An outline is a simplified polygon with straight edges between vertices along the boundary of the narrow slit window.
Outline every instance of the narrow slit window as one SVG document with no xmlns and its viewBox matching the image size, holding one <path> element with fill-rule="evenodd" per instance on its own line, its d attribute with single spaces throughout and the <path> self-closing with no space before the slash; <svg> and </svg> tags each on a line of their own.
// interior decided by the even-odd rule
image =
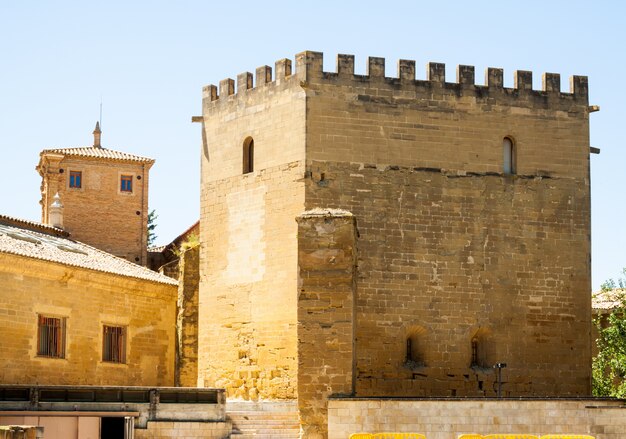
<svg viewBox="0 0 626 439">
<path fill-rule="evenodd" d="M 66 318 L 38 315 L 38 328 L 37 355 L 39 356 L 55 358 L 65 358 L 65 322 Z"/>
<path fill-rule="evenodd" d="M 120 184 L 120 188 L 121 192 L 132 193 L 133 190 L 132 185 L 133 180 L 132 176 L 126 175 L 122 175 L 121 177 Z"/>
<path fill-rule="evenodd" d="M 117 363 L 126 363 L 126 327 L 111 326 L 103 325 L 103 352 L 102 357 L 103 361 Z"/>
<path fill-rule="evenodd" d="M 478 340 L 476 337 L 471 340 L 471 366 L 478 366 L 479 361 L 478 354 Z"/>
<path fill-rule="evenodd" d="M 69 182 L 69 187 L 72 188 L 81 188 L 82 186 L 82 172 L 80 171 L 70 171 Z"/>
<path fill-rule="evenodd" d="M 510 175 L 516 173 L 516 164 L 515 149 L 514 144 L 511 138 L 505 137 L 503 140 L 503 154 L 504 164 L 503 168 L 504 174 L 508 174 Z"/>
<path fill-rule="evenodd" d="M 254 170 L 254 141 L 250 136 L 244 141 L 243 150 L 243 174 L 252 173 Z"/>
</svg>

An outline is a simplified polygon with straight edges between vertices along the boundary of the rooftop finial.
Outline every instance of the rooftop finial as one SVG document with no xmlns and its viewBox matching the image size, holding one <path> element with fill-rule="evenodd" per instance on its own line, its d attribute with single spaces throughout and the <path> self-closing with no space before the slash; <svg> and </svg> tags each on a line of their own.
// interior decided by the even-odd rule
<svg viewBox="0 0 626 439">
<path fill-rule="evenodd" d="M 93 147 L 97 148 L 101 148 L 101 133 L 100 126 L 99 122 L 96 122 L 95 130 L 93 132 L 94 138 L 94 142 Z"/>
<path fill-rule="evenodd" d="M 50 206 L 49 211 L 49 216 L 48 220 L 48 224 L 59 229 L 63 229 L 63 205 L 60 199 L 58 191 L 53 198 L 53 202 Z"/>
</svg>

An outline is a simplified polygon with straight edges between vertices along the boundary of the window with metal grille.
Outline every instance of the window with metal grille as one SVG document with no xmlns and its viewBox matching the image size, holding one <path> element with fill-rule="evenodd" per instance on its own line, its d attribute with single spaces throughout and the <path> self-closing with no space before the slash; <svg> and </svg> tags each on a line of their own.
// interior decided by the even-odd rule
<svg viewBox="0 0 626 439">
<path fill-rule="evenodd" d="M 61 317 L 51 317 L 42 315 L 38 315 L 38 339 L 37 344 L 38 348 L 37 355 L 40 356 L 58 358 L 65 358 L 65 335 L 66 319 Z"/>
<path fill-rule="evenodd" d="M 82 172 L 80 171 L 70 171 L 69 183 L 69 187 L 72 188 L 81 188 L 82 186 Z"/>
<path fill-rule="evenodd" d="M 109 326 L 105 325 L 103 327 L 103 353 L 102 355 L 103 361 L 118 363 L 126 363 L 126 327 Z"/>
<path fill-rule="evenodd" d="M 132 180 L 133 180 L 132 176 L 127 175 L 123 175 L 121 176 L 120 185 L 120 190 L 123 192 L 132 192 Z"/>
</svg>

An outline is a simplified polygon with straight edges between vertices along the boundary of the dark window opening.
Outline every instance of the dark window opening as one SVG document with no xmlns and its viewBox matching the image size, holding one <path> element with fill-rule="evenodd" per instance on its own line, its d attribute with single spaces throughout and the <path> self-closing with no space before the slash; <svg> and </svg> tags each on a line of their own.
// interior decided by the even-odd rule
<svg viewBox="0 0 626 439">
<path fill-rule="evenodd" d="M 38 317 L 38 336 L 37 347 L 38 345 L 37 355 L 40 356 L 56 358 L 65 358 L 65 318 L 51 317 L 40 315 Z"/>
<path fill-rule="evenodd" d="M 82 186 L 82 172 L 80 171 L 70 171 L 69 183 L 69 187 L 72 188 L 81 188 Z"/>
<path fill-rule="evenodd" d="M 471 366 L 478 366 L 478 339 L 474 337 L 471 341 Z"/>
<path fill-rule="evenodd" d="M 125 421 L 123 417 L 102 417 L 101 419 L 100 434 L 101 439 L 125 439 Z"/>
<path fill-rule="evenodd" d="M 250 136 L 244 141 L 243 150 L 243 174 L 252 173 L 254 170 L 254 141 Z"/>
<path fill-rule="evenodd" d="M 126 363 L 126 327 L 120 327 L 103 325 L 103 353 L 102 355 L 103 361 L 118 363 Z"/>
<path fill-rule="evenodd" d="M 405 367 L 412 368 L 410 369 L 422 367 L 425 365 L 423 352 L 424 344 L 422 334 L 412 334 L 406 338 L 405 351 L 405 359 L 404 363 Z"/>
<path fill-rule="evenodd" d="M 123 192 L 127 192 L 132 193 L 132 183 L 133 179 L 132 176 L 124 175 L 121 176 L 120 186 L 120 190 Z"/>
</svg>

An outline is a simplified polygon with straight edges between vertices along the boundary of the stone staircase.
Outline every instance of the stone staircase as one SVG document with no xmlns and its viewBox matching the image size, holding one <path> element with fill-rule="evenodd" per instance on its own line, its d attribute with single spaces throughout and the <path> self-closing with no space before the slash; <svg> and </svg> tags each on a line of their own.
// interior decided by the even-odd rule
<svg viewBox="0 0 626 439">
<path fill-rule="evenodd" d="M 232 423 L 231 439 L 298 439 L 300 431 L 298 415 L 296 402 L 248 402 L 228 401 L 226 405 L 226 420 Z"/>
</svg>

